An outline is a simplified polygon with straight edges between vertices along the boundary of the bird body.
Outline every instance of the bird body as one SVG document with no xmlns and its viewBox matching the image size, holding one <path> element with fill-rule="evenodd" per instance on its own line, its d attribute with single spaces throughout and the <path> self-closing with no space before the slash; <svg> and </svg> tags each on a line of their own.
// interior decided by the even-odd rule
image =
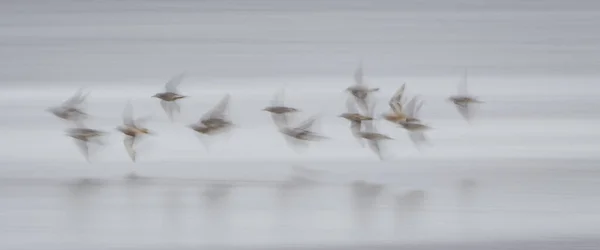
<svg viewBox="0 0 600 250">
<path fill-rule="evenodd" d="M 178 103 L 175 101 L 188 97 L 178 93 L 177 87 L 182 81 L 185 76 L 185 72 L 175 76 L 168 81 L 165 85 L 165 91 L 160 93 L 155 94 L 153 97 L 160 99 L 161 106 L 170 119 L 173 120 L 175 112 L 180 112 L 180 108 Z"/>
<path fill-rule="evenodd" d="M 467 84 L 467 69 L 464 72 L 462 81 L 458 85 L 458 93 L 449 97 L 448 100 L 453 103 L 463 118 L 468 121 L 471 120 L 473 114 L 471 106 L 475 104 L 484 103 L 477 98 L 473 96 L 468 93 Z"/>
</svg>

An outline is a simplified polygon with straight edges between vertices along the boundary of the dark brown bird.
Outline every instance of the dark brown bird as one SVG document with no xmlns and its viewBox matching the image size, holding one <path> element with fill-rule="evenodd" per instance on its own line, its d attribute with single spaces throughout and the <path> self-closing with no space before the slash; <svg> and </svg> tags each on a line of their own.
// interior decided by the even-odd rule
<svg viewBox="0 0 600 250">
<path fill-rule="evenodd" d="M 465 120 L 470 121 L 472 118 L 472 105 L 477 104 L 484 103 L 477 98 L 473 96 L 468 93 L 467 86 L 467 69 L 464 72 L 462 81 L 458 85 L 458 93 L 455 95 L 449 97 L 448 100 L 454 104 L 459 112 Z"/>
<path fill-rule="evenodd" d="M 182 74 L 177 75 L 168 81 L 165 85 L 165 92 L 155 94 L 153 97 L 157 98 L 161 100 L 160 102 L 163 109 L 172 121 L 174 116 L 174 112 L 180 112 L 180 108 L 176 100 L 182 99 L 188 97 L 183 95 L 179 94 L 177 87 L 182 81 L 185 76 L 185 73 L 180 73 Z"/>
<path fill-rule="evenodd" d="M 234 125 L 227 116 L 227 112 L 230 96 L 226 95 L 216 106 L 200 118 L 198 122 L 193 124 L 189 125 L 190 128 L 197 132 L 202 134 L 211 135 L 219 133 L 226 131 Z"/>
<path fill-rule="evenodd" d="M 271 105 L 263 109 L 263 111 L 270 112 L 274 123 L 279 128 L 286 127 L 289 123 L 289 114 L 299 112 L 299 110 L 295 108 L 289 107 L 284 105 L 284 91 L 283 89 L 276 93 L 272 101 L 271 100 Z"/>
</svg>

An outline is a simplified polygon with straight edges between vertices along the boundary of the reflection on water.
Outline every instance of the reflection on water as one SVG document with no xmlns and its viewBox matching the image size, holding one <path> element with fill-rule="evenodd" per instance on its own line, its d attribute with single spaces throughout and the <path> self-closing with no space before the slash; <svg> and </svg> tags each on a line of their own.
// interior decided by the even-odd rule
<svg viewBox="0 0 600 250">
<path fill-rule="evenodd" d="M 279 182 L 247 183 L 236 181 L 193 182 L 170 178 L 109 179 L 45 180 L 5 180 L 2 185 L 2 195 L 7 198 L 0 204 L 7 215 L 14 211 L 12 217 L 2 217 L 10 222 L 2 228 L 5 232 L 16 233 L 12 221 L 55 221 L 46 225 L 46 229 L 58 234 L 77 235 L 72 242 L 103 242 L 117 239 L 134 244 L 149 239 L 153 242 L 189 242 L 201 244 L 226 244 L 233 241 L 243 244 L 258 244 L 292 242 L 309 242 L 417 241 L 483 239 L 540 235 L 585 235 L 598 229 L 600 201 L 596 192 L 590 189 L 596 184 L 595 179 L 588 177 L 589 171 L 565 171 L 560 176 L 550 171 L 532 171 L 525 177 L 527 172 L 499 169 L 493 172 L 482 171 L 477 174 L 471 172 L 468 177 L 436 175 L 432 172 L 424 171 L 425 175 L 407 172 L 395 183 L 381 183 L 363 180 L 343 182 L 333 182 L 337 177 L 323 178 L 318 181 L 293 173 Z M 40 200 L 46 200 L 36 213 L 13 209 L 20 207 L 29 207 Z"/>
</svg>

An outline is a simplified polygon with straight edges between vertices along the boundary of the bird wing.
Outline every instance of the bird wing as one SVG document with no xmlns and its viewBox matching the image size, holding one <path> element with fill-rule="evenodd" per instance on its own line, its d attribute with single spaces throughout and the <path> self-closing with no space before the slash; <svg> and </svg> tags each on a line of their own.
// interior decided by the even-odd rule
<svg viewBox="0 0 600 250">
<path fill-rule="evenodd" d="M 462 79 L 461 80 L 458 85 L 458 94 L 462 96 L 467 96 L 468 94 L 467 85 L 467 81 L 468 73 L 467 69 L 465 69 L 463 75 Z"/>
<path fill-rule="evenodd" d="M 201 121 L 210 119 L 223 118 L 225 117 L 228 106 L 230 95 L 228 94 L 222 98 L 220 102 L 201 118 Z"/>
<path fill-rule="evenodd" d="M 380 147 L 379 142 L 376 140 L 368 140 L 368 144 L 371 149 L 375 152 L 380 159 L 382 159 Z"/>
<path fill-rule="evenodd" d="M 464 119 L 469 120 L 470 120 L 471 116 L 471 111 L 469 105 L 470 104 L 458 104 L 456 105 L 458 112 L 462 115 Z"/>
<path fill-rule="evenodd" d="M 130 136 L 126 136 L 124 140 L 124 145 L 128 154 L 132 160 L 133 161 L 135 162 L 136 160 L 136 153 L 134 149 L 135 137 Z"/>
<path fill-rule="evenodd" d="M 295 128 L 297 130 L 310 130 L 310 129 L 313 125 L 317 118 L 316 116 L 313 116 L 307 119 Z"/>
<path fill-rule="evenodd" d="M 283 89 L 281 89 L 275 93 L 274 96 L 273 100 L 271 102 L 271 106 L 283 106 L 284 104 L 284 100 L 285 90 Z"/>
<path fill-rule="evenodd" d="M 64 102 L 63 101 L 63 106 L 68 107 L 76 107 L 82 105 L 89 94 L 90 93 L 84 94 L 83 93 L 83 88 L 80 88 L 74 95 Z"/>
<path fill-rule="evenodd" d="M 357 140 L 361 146 L 364 146 L 364 141 L 362 137 L 360 136 L 361 124 L 362 122 L 351 121 L 351 125 L 350 127 L 352 134 Z"/>
<path fill-rule="evenodd" d="M 351 96 L 347 98 L 346 104 L 347 112 L 350 113 L 358 113 L 358 110 L 356 106 L 355 100 Z"/>
<path fill-rule="evenodd" d="M 174 115 L 173 117 L 174 110 L 178 108 L 178 107 L 177 103 L 173 102 L 169 102 L 162 100 L 160 102 L 161 106 L 169 118 L 169 119 L 173 120 Z"/>
<path fill-rule="evenodd" d="M 403 110 L 402 100 L 404 92 L 406 85 L 406 83 L 404 83 L 394 94 L 390 99 L 389 104 L 392 111 L 398 114 L 400 114 Z"/>
<path fill-rule="evenodd" d="M 80 151 L 84 156 L 87 162 L 88 160 L 89 162 L 89 151 L 87 142 L 78 139 L 74 139 L 74 141 L 77 146 L 80 150 Z"/>
<path fill-rule="evenodd" d="M 178 93 L 177 92 L 177 88 L 180 83 L 181 83 L 186 74 L 185 72 L 183 73 L 181 73 L 173 77 L 165 84 L 165 88 L 166 92 Z"/>
<path fill-rule="evenodd" d="M 418 112 L 420 109 L 423 103 L 419 98 L 419 96 L 414 96 L 407 104 L 405 107 L 404 113 L 409 117 L 412 118 L 418 118 Z"/>
<path fill-rule="evenodd" d="M 362 124 L 364 124 L 364 132 L 373 133 L 377 132 L 376 131 L 376 129 L 373 123 L 373 121 L 363 121 Z"/>
<path fill-rule="evenodd" d="M 415 111 L 414 118 L 418 118 L 419 114 L 420 111 L 424 103 L 425 102 L 421 100 L 417 105 L 415 108 Z"/>
<path fill-rule="evenodd" d="M 128 101 L 126 105 L 123 114 L 123 123 L 128 126 L 135 126 L 135 124 L 133 118 L 133 107 L 131 103 L 131 101 Z"/>
<path fill-rule="evenodd" d="M 354 73 L 354 77 L 355 83 L 356 85 L 360 85 L 364 84 L 364 79 L 363 64 L 361 59 L 357 68 Z"/>
<path fill-rule="evenodd" d="M 289 122 L 289 120 L 287 114 L 278 114 L 272 113 L 271 116 L 273 120 L 273 121 L 278 128 L 282 128 L 288 126 Z"/>
<path fill-rule="evenodd" d="M 422 144 L 427 142 L 426 137 L 425 139 L 424 133 L 419 131 L 419 132 L 410 131 L 408 134 L 410 139 L 413 143 L 414 144 L 418 146 Z"/>
</svg>

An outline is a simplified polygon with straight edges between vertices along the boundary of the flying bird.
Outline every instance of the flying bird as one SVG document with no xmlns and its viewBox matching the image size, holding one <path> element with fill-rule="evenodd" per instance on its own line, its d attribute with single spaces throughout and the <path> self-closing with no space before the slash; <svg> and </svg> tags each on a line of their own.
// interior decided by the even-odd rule
<svg viewBox="0 0 600 250">
<path fill-rule="evenodd" d="M 370 94 L 379 90 L 379 88 L 369 88 L 364 82 L 364 75 L 363 70 L 362 61 L 361 61 L 358 68 L 355 71 L 354 76 L 355 84 L 347 88 L 346 91 L 350 93 L 354 97 L 356 101 L 363 110 L 366 111 L 370 110 L 369 105 L 369 98 Z"/>
<path fill-rule="evenodd" d="M 392 140 L 392 138 L 386 135 L 376 132 L 376 130 L 374 126 L 371 121 L 365 123 L 364 130 L 359 132 L 359 136 L 363 139 L 368 141 L 367 142 L 369 146 L 374 153 L 376 153 L 380 160 L 384 160 L 381 154 L 381 147 L 380 142 L 384 140 Z"/>
<path fill-rule="evenodd" d="M 124 145 L 129 155 L 133 162 L 137 161 L 136 160 L 136 155 L 135 144 L 140 140 L 141 136 L 146 135 L 151 133 L 147 128 L 143 127 L 143 123 L 149 119 L 149 117 L 143 117 L 133 120 L 133 108 L 131 102 L 128 102 L 123 113 L 123 125 L 117 127 L 117 130 L 121 131 L 125 136 Z"/>
<path fill-rule="evenodd" d="M 89 143 L 94 143 L 99 145 L 103 145 L 103 143 L 99 138 L 105 134 L 105 132 L 98 130 L 82 127 L 78 127 L 74 128 L 67 129 L 67 136 L 72 137 L 82 153 L 89 163 Z"/>
<path fill-rule="evenodd" d="M 263 109 L 263 111 L 270 112 L 272 117 L 273 121 L 278 128 L 284 127 L 288 125 L 290 121 L 288 116 L 289 114 L 299 112 L 299 110 L 295 108 L 289 107 L 284 105 L 284 90 L 282 89 L 276 93 L 272 101 L 271 100 L 271 105 Z"/>
<path fill-rule="evenodd" d="M 432 128 L 422 123 L 421 119 L 419 117 L 419 111 L 423 104 L 422 100 L 417 106 L 416 102 L 419 100 L 415 97 L 406 105 L 406 115 L 411 119 L 407 119 L 398 123 L 401 127 L 407 130 L 409 137 L 415 146 L 419 146 L 428 142 L 424 134 L 428 130 Z"/>
<path fill-rule="evenodd" d="M 327 139 L 327 137 L 321 135 L 311 130 L 317 118 L 316 116 L 312 116 L 295 127 L 283 126 L 278 130 L 285 135 L 289 143 L 293 145 L 301 145 L 306 146 L 308 141 L 316 141 L 320 140 Z"/>
<path fill-rule="evenodd" d="M 458 93 L 455 95 L 449 97 L 448 100 L 452 102 L 456 107 L 459 112 L 465 120 L 470 121 L 472 118 L 472 105 L 482 103 L 478 98 L 469 94 L 467 88 L 467 69 L 464 72 L 462 81 L 458 85 Z"/>
<path fill-rule="evenodd" d="M 183 95 L 179 94 L 177 87 L 182 81 L 185 76 L 185 72 L 175 76 L 168 81 L 165 85 L 165 92 L 155 94 L 153 97 L 161 100 L 160 102 L 163 109 L 172 121 L 173 120 L 175 112 L 180 112 L 180 107 L 176 100 L 182 99 L 188 97 Z"/>
<path fill-rule="evenodd" d="M 373 120 L 372 116 L 368 116 L 360 114 L 360 113 L 356 107 L 355 104 L 351 98 L 348 98 L 346 104 L 347 108 L 347 112 L 341 114 L 338 116 L 346 119 L 351 122 L 350 127 L 352 134 L 359 142 L 364 147 L 363 141 L 360 135 L 362 125 L 364 121 L 369 121 Z"/>
<path fill-rule="evenodd" d="M 206 135 L 213 135 L 225 132 L 229 130 L 233 125 L 227 114 L 229 103 L 230 96 L 227 95 L 221 99 L 221 100 L 215 107 L 201 117 L 198 122 L 195 123 L 188 126 L 193 130 L 201 134 Z"/>
<path fill-rule="evenodd" d="M 83 94 L 82 89 L 79 89 L 72 97 L 65 101 L 59 106 L 51 107 L 45 110 L 64 120 L 74 122 L 78 126 L 83 126 L 83 121 L 88 118 L 88 114 L 84 112 L 84 107 L 85 101 L 89 93 Z"/>
</svg>

